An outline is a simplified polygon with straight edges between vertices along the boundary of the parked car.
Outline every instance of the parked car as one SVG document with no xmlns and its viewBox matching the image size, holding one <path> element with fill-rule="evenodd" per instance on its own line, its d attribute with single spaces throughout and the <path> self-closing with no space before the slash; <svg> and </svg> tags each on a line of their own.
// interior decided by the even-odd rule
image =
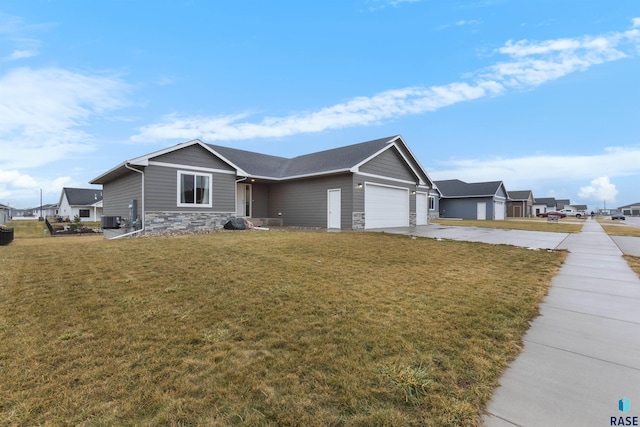
<svg viewBox="0 0 640 427">
<path fill-rule="evenodd" d="M 579 219 L 580 218 L 586 216 L 586 212 L 568 208 L 566 209 L 561 209 L 560 212 L 565 214 L 568 216 L 574 216 Z"/>
<path fill-rule="evenodd" d="M 612 214 L 611 219 L 614 220 L 625 220 L 625 216 L 623 214 L 619 213 L 614 213 L 616 214 Z"/>
<path fill-rule="evenodd" d="M 546 212 L 538 214 L 539 217 L 543 217 L 545 218 L 549 216 L 550 215 L 556 216 L 560 218 L 565 218 L 567 215 L 565 213 L 556 211 L 549 211 L 551 212 Z"/>
</svg>

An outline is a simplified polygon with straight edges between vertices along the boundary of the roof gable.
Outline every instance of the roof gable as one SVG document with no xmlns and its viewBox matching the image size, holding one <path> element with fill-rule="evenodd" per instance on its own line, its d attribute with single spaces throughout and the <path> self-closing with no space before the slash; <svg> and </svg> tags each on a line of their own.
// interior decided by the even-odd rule
<svg viewBox="0 0 640 427">
<path fill-rule="evenodd" d="M 456 179 L 449 180 L 437 181 L 435 183 L 444 198 L 477 197 L 492 197 L 498 195 L 503 197 L 507 195 L 507 193 L 503 185 L 502 181 L 480 182 L 476 183 L 469 183 Z"/>
<path fill-rule="evenodd" d="M 508 195 L 511 200 L 528 200 L 533 197 L 532 196 L 532 191 L 530 190 L 523 190 L 519 191 L 510 191 L 509 190 Z"/>
<path fill-rule="evenodd" d="M 98 189 L 91 189 L 69 188 L 64 187 L 62 191 L 61 200 L 65 196 L 67 201 L 70 206 L 90 206 L 100 201 L 103 199 L 102 190 Z"/>
<path fill-rule="evenodd" d="M 197 139 L 180 144 L 124 162 L 91 181 L 92 184 L 102 184 L 123 174 L 132 166 L 148 166 L 151 159 L 158 158 L 191 145 L 198 144 L 236 170 L 238 176 L 247 176 L 266 179 L 280 180 L 345 172 L 357 173 L 362 165 L 376 156 L 388 149 L 394 148 L 406 163 L 420 185 L 432 185 L 432 181 L 417 160 L 400 136 L 388 137 L 289 158 L 280 157 L 211 144 L 206 144 Z"/>
<path fill-rule="evenodd" d="M 535 200 L 535 204 L 543 204 L 547 206 L 548 207 L 555 207 L 556 205 L 556 199 L 554 198 L 536 198 Z"/>
</svg>

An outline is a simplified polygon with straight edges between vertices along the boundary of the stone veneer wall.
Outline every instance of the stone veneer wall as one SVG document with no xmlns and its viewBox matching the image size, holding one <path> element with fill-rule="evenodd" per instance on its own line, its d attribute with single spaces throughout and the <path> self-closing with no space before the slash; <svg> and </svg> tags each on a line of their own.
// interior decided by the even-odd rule
<svg viewBox="0 0 640 427">
<path fill-rule="evenodd" d="M 352 215 L 352 229 L 355 230 L 364 230 L 365 228 L 365 213 L 363 212 L 353 212 Z"/>
<path fill-rule="evenodd" d="M 230 218 L 235 217 L 235 213 L 193 212 L 146 212 L 145 217 L 145 232 L 150 234 L 168 231 L 178 231 L 203 230 L 221 228 Z"/>
<path fill-rule="evenodd" d="M 416 213 L 410 213 L 409 220 L 410 218 L 410 227 L 416 227 L 416 221 L 417 217 Z"/>
</svg>

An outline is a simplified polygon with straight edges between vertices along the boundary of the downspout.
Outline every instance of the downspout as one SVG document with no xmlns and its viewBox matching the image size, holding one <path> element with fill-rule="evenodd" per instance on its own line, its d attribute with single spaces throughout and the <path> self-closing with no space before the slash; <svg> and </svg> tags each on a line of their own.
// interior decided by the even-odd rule
<svg viewBox="0 0 640 427">
<path fill-rule="evenodd" d="M 141 204 L 141 222 L 142 226 L 141 229 L 137 230 L 114 237 L 109 240 L 112 240 L 130 236 L 141 233 L 145 230 L 145 176 L 143 171 L 130 167 L 128 163 L 125 163 L 125 167 L 130 170 L 141 174 L 141 196 L 142 200 L 140 206 Z"/>
</svg>

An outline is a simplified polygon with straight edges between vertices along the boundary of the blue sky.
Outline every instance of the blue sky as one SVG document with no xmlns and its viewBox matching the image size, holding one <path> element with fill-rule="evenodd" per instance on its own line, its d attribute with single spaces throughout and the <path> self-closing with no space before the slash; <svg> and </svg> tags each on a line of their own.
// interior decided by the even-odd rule
<svg viewBox="0 0 640 427">
<path fill-rule="evenodd" d="M 288 157 L 388 136 L 401 134 L 433 180 L 456 178 L 470 182 L 503 180 L 508 191 L 531 189 L 536 197 L 566 198 L 594 209 L 640 202 L 640 4 L 637 0 L 596 1 L 582 0 L 487 0 L 455 1 L 415 0 L 265 1 L 3 0 L 0 4 L 0 203 L 18 207 L 38 207 L 42 188 L 44 203 L 57 203 L 62 187 L 91 187 L 88 182 L 120 162 L 195 138 L 211 143 Z"/>
</svg>

